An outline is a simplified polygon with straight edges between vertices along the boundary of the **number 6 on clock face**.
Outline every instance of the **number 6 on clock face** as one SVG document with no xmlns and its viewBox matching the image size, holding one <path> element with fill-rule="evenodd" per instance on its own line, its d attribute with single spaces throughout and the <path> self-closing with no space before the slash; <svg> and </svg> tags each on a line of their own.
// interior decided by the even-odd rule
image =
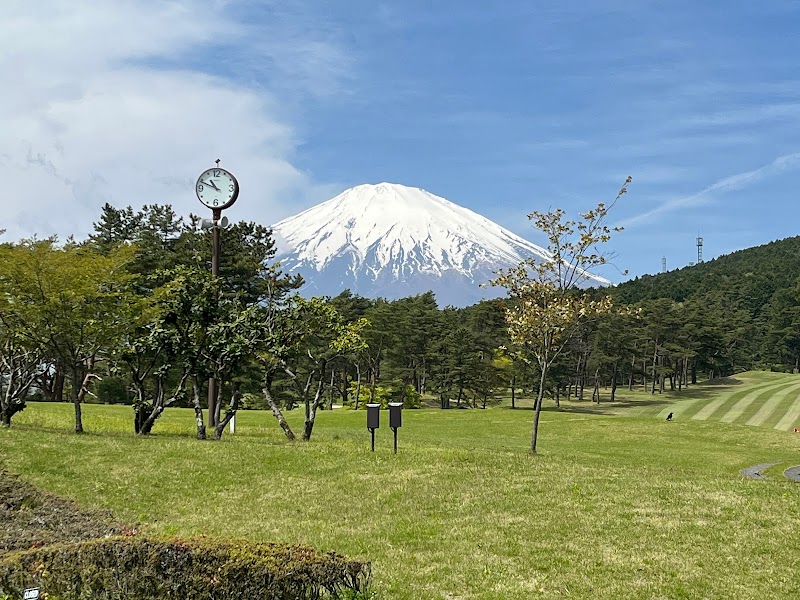
<svg viewBox="0 0 800 600">
<path fill-rule="evenodd" d="M 229 207 L 236 201 L 239 191 L 238 181 L 231 173 L 224 169 L 218 167 L 209 169 L 203 172 L 198 179 L 196 185 L 196 194 L 201 203 L 210 208 L 217 210 L 221 210 Z"/>
</svg>

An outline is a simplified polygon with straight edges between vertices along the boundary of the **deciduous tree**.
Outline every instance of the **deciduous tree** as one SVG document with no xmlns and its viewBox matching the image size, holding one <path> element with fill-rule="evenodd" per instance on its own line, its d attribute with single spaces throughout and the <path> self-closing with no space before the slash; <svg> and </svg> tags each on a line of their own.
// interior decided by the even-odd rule
<svg viewBox="0 0 800 600">
<path fill-rule="evenodd" d="M 540 415 L 548 371 L 568 343 L 586 321 L 607 313 L 612 307 L 611 297 L 603 295 L 592 295 L 579 289 L 579 285 L 589 279 L 591 270 L 608 262 L 608 255 L 599 248 L 610 239 L 612 230 L 606 224 L 608 213 L 625 193 L 631 181 L 629 176 L 610 206 L 600 202 L 594 209 L 580 215 L 580 220 L 567 220 L 562 208 L 544 213 L 536 211 L 527 217 L 548 237 L 548 259 L 523 261 L 518 267 L 500 271 L 491 284 L 504 287 L 513 301 L 506 310 L 506 319 L 511 342 L 519 347 L 524 358 L 538 367 L 540 378 L 535 406 L 530 451 L 536 454 Z"/>
</svg>

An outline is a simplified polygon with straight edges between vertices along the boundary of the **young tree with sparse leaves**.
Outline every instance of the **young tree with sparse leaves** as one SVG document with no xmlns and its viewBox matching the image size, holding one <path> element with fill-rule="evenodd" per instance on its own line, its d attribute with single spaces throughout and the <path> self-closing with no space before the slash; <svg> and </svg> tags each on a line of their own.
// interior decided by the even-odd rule
<svg viewBox="0 0 800 600">
<path fill-rule="evenodd" d="M 608 213 L 625 193 L 632 179 L 628 177 L 611 205 L 600 203 L 593 209 L 580 215 L 580 220 L 566 220 L 563 209 L 543 213 L 536 210 L 528 216 L 536 228 L 548 237 L 548 259 L 529 259 L 514 268 L 500 271 L 490 285 L 505 287 L 512 300 L 505 312 L 510 340 L 523 360 L 538 367 L 540 377 L 535 409 L 530 451 L 535 454 L 537 449 L 539 423 L 548 372 L 569 342 L 586 322 L 609 312 L 612 306 L 611 298 L 607 295 L 597 296 L 581 290 L 578 285 L 590 279 L 592 270 L 608 262 L 608 256 L 599 247 L 610 240 L 612 231 L 622 231 L 619 227 L 611 228 L 606 225 Z"/>
</svg>

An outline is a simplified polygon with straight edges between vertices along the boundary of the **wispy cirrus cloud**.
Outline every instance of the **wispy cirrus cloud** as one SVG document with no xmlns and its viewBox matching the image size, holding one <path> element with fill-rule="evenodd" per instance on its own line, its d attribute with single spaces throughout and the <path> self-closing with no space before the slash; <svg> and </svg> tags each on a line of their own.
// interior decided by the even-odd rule
<svg viewBox="0 0 800 600">
<path fill-rule="evenodd" d="M 671 198 L 654 208 L 631 217 L 621 220 L 618 225 L 628 227 L 651 223 L 658 217 L 681 208 L 701 206 L 711 201 L 717 196 L 724 193 L 743 189 L 753 185 L 769 177 L 783 172 L 800 168 L 800 152 L 779 156 L 769 163 L 756 169 L 735 174 L 721 179 L 693 194 Z"/>
</svg>

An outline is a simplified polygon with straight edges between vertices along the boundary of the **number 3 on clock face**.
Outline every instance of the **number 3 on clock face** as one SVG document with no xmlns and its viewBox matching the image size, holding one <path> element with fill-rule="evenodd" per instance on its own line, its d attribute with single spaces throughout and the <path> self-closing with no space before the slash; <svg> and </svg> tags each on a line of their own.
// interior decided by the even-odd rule
<svg viewBox="0 0 800 600">
<path fill-rule="evenodd" d="M 231 173 L 224 169 L 216 167 L 207 170 L 201 174 L 196 183 L 196 194 L 201 203 L 210 208 L 214 209 L 221 210 L 230 206 L 236 201 L 239 191 L 238 181 Z"/>
</svg>

